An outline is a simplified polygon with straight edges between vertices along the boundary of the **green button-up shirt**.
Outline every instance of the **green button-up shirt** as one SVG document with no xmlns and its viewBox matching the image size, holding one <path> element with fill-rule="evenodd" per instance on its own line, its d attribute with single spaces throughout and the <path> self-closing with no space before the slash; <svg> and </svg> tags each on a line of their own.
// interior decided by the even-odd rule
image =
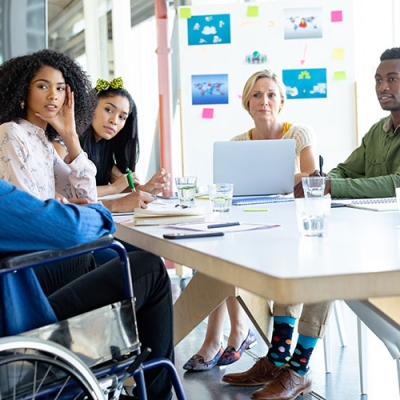
<svg viewBox="0 0 400 400">
<path fill-rule="evenodd" d="M 400 186 L 400 125 L 394 130 L 391 117 L 386 117 L 371 127 L 369 131 L 364 137 L 360 146 L 354 150 L 345 162 L 341 163 L 328 174 L 331 176 L 331 196 L 334 198 L 370 198 L 391 197 L 395 196 L 395 188 Z"/>
</svg>

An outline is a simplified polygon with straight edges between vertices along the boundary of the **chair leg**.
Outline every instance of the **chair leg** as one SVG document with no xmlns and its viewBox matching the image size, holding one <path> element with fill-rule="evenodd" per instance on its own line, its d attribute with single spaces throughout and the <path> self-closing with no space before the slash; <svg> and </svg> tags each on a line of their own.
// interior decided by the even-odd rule
<svg viewBox="0 0 400 400">
<path fill-rule="evenodd" d="M 397 369 L 398 380 L 399 392 L 399 396 L 400 394 L 400 359 L 396 359 Z"/>
<path fill-rule="evenodd" d="M 341 305 L 342 307 L 342 301 L 337 299 L 334 303 L 334 310 L 336 322 L 340 339 L 342 348 L 347 346 L 347 339 L 343 321 L 342 310 Z"/>
<path fill-rule="evenodd" d="M 332 371 L 332 367 L 331 346 L 331 342 L 330 338 L 331 334 L 330 332 L 330 328 L 328 325 L 328 328 L 323 339 L 324 354 L 325 364 L 325 372 L 327 373 L 331 373 Z"/>
<path fill-rule="evenodd" d="M 368 390 L 368 375 L 367 371 L 368 367 L 367 353 L 366 348 L 367 350 L 367 336 L 368 332 L 366 327 L 362 321 L 357 317 L 358 346 L 359 359 L 360 379 L 360 384 L 361 394 L 367 394 Z"/>
</svg>

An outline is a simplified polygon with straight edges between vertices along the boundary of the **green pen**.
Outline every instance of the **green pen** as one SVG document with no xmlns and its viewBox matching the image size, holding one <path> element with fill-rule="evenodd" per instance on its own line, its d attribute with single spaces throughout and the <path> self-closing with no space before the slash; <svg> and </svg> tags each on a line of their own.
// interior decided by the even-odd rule
<svg viewBox="0 0 400 400">
<path fill-rule="evenodd" d="M 128 183 L 132 191 L 135 191 L 135 187 L 134 182 L 132 175 L 132 171 L 129 169 L 127 169 L 127 173 L 128 171 L 127 177 Z"/>
</svg>

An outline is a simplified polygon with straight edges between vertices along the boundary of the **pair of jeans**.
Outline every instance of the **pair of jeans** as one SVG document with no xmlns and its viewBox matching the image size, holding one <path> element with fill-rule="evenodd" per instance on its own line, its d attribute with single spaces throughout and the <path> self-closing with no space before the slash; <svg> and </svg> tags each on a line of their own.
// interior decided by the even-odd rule
<svg viewBox="0 0 400 400">
<path fill-rule="evenodd" d="M 148 347 L 152 349 L 149 359 L 163 357 L 174 361 L 173 334 L 173 317 L 171 285 L 165 266 L 160 258 L 144 251 L 136 251 L 129 254 L 135 302 L 136 317 L 138 326 L 139 338 L 143 347 Z M 38 274 L 39 283 L 48 290 L 48 299 L 59 320 L 63 320 L 71 317 L 124 299 L 124 289 L 119 259 L 114 259 L 97 268 L 93 269 L 94 261 L 92 257 L 83 256 L 85 260 L 80 257 L 74 258 L 82 269 L 85 262 L 87 262 L 86 269 L 91 270 L 62 286 L 59 280 L 54 278 L 63 268 L 64 261 L 58 262 L 56 267 L 49 265 L 45 274 Z M 149 399 L 154 400 L 170 400 L 172 384 L 166 369 L 157 368 L 145 372 L 146 385 Z M 65 264 L 65 270 L 70 270 L 72 264 L 69 262 Z M 71 276 L 65 272 L 64 276 Z M 58 271 L 50 273 L 53 269 Z"/>
</svg>

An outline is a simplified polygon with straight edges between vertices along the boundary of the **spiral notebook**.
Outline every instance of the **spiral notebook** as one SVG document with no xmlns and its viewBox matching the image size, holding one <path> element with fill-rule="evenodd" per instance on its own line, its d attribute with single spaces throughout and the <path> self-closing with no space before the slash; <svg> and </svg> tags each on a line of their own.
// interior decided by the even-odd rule
<svg viewBox="0 0 400 400">
<path fill-rule="evenodd" d="M 341 201 L 347 207 L 360 209 L 374 211 L 378 212 L 385 211 L 397 211 L 399 210 L 396 197 L 391 197 L 389 198 L 379 198 L 363 199 L 347 200 Z"/>
<path fill-rule="evenodd" d="M 292 197 L 274 196 L 244 196 L 242 197 L 233 198 L 232 201 L 232 205 L 236 205 L 240 206 L 245 205 L 268 204 L 273 203 L 294 202 L 294 198 Z"/>
</svg>

